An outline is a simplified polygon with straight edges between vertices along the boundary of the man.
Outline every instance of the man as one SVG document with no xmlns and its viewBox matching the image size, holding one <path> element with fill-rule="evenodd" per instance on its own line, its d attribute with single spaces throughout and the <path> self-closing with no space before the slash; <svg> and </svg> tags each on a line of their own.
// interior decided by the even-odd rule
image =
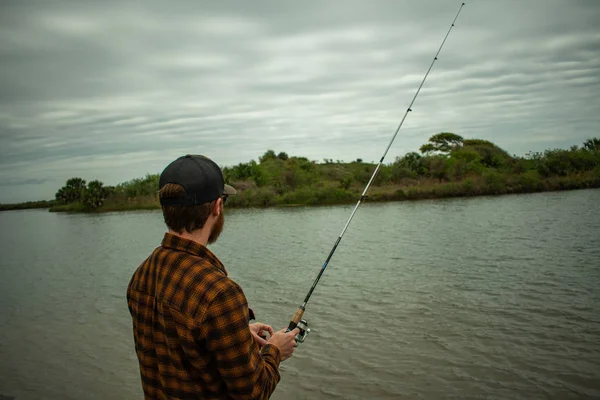
<svg viewBox="0 0 600 400">
<path fill-rule="evenodd" d="M 241 287 L 229 277 L 224 265 L 206 246 L 216 241 L 224 226 L 223 206 L 228 196 L 236 193 L 235 189 L 225 184 L 221 170 L 216 163 L 204 156 L 186 155 L 170 163 L 161 174 L 159 182 L 159 196 L 165 223 L 169 229 L 161 243 L 137 269 L 133 275 L 127 289 L 128 307 L 132 317 L 135 347 L 139 363 L 143 391 L 146 399 L 269 399 L 280 379 L 278 368 L 281 361 L 291 357 L 296 343 L 294 339 L 298 329 L 286 333 L 286 328 L 276 332 L 269 326 L 261 323 L 249 324 L 254 317 Z"/>
</svg>

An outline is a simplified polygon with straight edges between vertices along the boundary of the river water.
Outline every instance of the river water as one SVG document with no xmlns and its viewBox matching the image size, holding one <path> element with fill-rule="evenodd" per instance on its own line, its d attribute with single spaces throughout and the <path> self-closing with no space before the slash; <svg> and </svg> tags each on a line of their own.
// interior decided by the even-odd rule
<svg viewBox="0 0 600 400">
<path fill-rule="evenodd" d="M 600 398 L 600 190 L 362 205 L 310 300 L 305 316 L 313 332 L 281 368 L 282 379 L 272 399 L 446 399 L 583 399 Z M 0 310 L 3 324 L 0 333 L 0 398 L 29 399 L 143 399 L 125 296 L 126 286 L 135 268 L 160 242 L 165 230 L 160 211 L 143 211 L 94 215 L 56 214 L 41 210 L 0 212 Z M 224 262 L 232 278 L 241 284 L 259 321 L 283 328 L 301 303 L 352 210 L 352 206 L 255 210 L 227 210 L 225 232 L 211 248 Z"/>
</svg>

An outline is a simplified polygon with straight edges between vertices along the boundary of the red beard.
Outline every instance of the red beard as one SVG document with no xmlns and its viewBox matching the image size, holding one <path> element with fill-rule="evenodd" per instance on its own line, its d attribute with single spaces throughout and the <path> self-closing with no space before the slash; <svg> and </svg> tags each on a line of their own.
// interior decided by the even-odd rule
<svg viewBox="0 0 600 400">
<path fill-rule="evenodd" d="M 215 242 L 216 242 L 222 231 L 224 226 L 224 214 L 222 209 L 221 212 L 217 220 L 213 226 L 211 230 L 211 232 L 208 239 L 208 243 L 211 244 Z"/>
</svg>

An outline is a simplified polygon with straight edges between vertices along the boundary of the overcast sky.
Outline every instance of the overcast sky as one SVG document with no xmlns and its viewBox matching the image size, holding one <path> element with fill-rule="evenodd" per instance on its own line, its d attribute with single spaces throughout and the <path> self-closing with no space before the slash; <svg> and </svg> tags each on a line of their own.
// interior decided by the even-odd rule
<svg viewBox="0 0 600 400">
<path fill-rule="evenodd" d="M 455 0 L 275 1 L 106 2 L 18 1 L 0 3 L 0 203 L 51 199 L 68 178 L 76 176 L 112 185 L 162 170 L 169 161 L 188 152 L 208 155 L 224 167 L 256 159 L 268 149 L 317 160 L 379 160 L 461 4 Z M 600 0 L 476 0 L 467 3 L 385 161 L 418 149 L 433 134 L 447 130 L 466 137 L 491 140 L 513 155 L 580 144 L 588 137 L 600 136 Z"/>
</svg>

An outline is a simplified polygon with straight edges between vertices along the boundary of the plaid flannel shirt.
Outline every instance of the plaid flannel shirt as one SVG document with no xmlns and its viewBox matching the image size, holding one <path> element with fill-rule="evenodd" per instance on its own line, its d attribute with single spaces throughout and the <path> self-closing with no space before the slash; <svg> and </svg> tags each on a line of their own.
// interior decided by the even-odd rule
<svg viewBox="0 0 600 400">
<path fill-rule="evenodd" d="M 278 368 L 281 360 L 278 347 L 268 344 L 260 349 L 251 334 L 249 327 L 250 319 L 254 318 L 241 287 L 229 278 L 224 266 L 209 249 L 195 242 L 166 233 L 161 244 L 134 272 L 127 289 L 127 303 L 133 322 L 133 335 L 141 376 L 142 387 L 146 399 L 269 399 L 280 379 Z"/>
</svg>

